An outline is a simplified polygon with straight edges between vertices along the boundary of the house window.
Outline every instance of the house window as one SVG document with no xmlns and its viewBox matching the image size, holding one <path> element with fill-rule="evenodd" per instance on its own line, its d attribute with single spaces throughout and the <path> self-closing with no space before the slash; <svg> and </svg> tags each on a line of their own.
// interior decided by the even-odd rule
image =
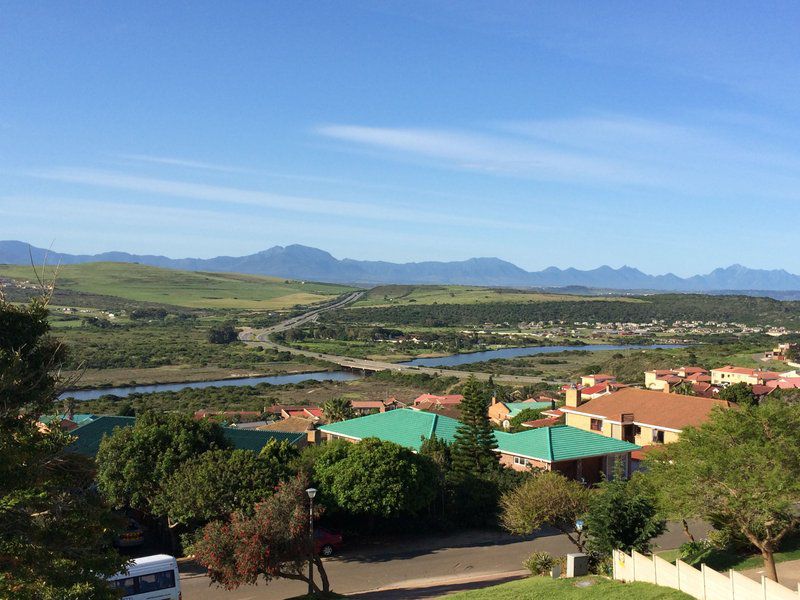
<svg viewBox="0 0 800 600">
<path fill-rule="evenodd" d="M 664 443 L 664 431 L 662 430 L 653 429 L 652 440 L 655 443 Z"/>
<path fill-rule="evenodd" d="M 518 456 L 514 456 L 514 464 L 523 466 L 528 467 L 531 463 L 529 459 L 520 457 Z"/>
<path fill-rule="evenodd" d="M 592 418 L 590 421 L 590 429 L 593 431 L 602 431 L 602 423 L 603 423 L 602 419 L 598 419 Z"/>
</svg>

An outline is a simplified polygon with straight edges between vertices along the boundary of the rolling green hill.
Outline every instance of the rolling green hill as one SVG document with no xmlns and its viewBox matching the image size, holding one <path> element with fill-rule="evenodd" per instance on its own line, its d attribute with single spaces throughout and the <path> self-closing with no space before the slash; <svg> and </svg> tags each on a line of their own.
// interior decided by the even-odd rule
<svg viewBox="0 0 800 600">
<path fill-rule="evenodd" d="M 294 281 L 262 276 L 222 273 L 193 272 L 165 269 L 132 263 L 89 263 L 59 267 L 56 279 L 56 288 L 62 292 L 73 292 L 84 295 L 122 298 L 130 301 L 161 304 L 191 308 L 277 310 L 326 301 L 351 289 L 341 285 Z M 0 265 L 0 279 L 6 278 L 21 282 L 36 282 L 36 277 L 31 266 Z M 52 279 L 54 272 L 52 268 L 47 268 L 46 279 Z"/>
</svg>

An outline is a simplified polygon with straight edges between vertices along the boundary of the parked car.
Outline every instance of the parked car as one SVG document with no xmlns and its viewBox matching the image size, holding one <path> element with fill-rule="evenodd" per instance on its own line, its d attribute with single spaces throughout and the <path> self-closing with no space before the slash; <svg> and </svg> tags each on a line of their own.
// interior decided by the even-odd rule
<svg viewBox="0 0 800 600">
<path fill-rule="evenodd" d="M 337 533 L 332 532 L 323 528 L 314 528 L 314 534 L 315 550 L 317 554 L 326 557 L 331 556 L 340 549 L 343 543 L 342 535 Z"/>
<path fill-rule="evenodd" d="M 138 547 L 144 544 L 145 540 L 144 529 L 136 519 L 128 517 L 126 530 L 117 537 L 114 541 L 114 545 L 120 548 Z"/>
</svg>

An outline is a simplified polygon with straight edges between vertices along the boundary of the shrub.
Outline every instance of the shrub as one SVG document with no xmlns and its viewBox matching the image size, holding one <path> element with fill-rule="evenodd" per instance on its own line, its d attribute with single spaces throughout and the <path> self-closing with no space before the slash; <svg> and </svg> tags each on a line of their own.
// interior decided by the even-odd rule
<svg viewBox="0 0 800 600">
<path fill-rule="evenodd" d="M 708 539 L 688 542 L 681 545 L 679 549 L 679 559 L 690 565 L 695 566 L 705 562 L 715 550 L 715 546 Z"/>
<path fill-rule="evenodd" d="M 524 561 L 523 566 L 530 571 L 533 576 L 545 575 L 549 573 L 554 566 L 558 563 L 557 559 L 549 553 L 545 551 L 535 551 Z"/>
</svg>

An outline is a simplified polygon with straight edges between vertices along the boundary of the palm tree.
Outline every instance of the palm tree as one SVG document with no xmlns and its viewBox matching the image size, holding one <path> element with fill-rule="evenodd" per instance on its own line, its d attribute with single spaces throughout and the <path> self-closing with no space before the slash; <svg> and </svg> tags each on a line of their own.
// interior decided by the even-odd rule
<svg viewBox="0 0 800 600">
<path fill-rule="evenodd" d="M 343 397 L 337 397 L 324 402 L 321 407 L 325 418 L 328 423 L 343 421 L 354 418 L 355 414 L 351 401 Z"/>
</svg>

